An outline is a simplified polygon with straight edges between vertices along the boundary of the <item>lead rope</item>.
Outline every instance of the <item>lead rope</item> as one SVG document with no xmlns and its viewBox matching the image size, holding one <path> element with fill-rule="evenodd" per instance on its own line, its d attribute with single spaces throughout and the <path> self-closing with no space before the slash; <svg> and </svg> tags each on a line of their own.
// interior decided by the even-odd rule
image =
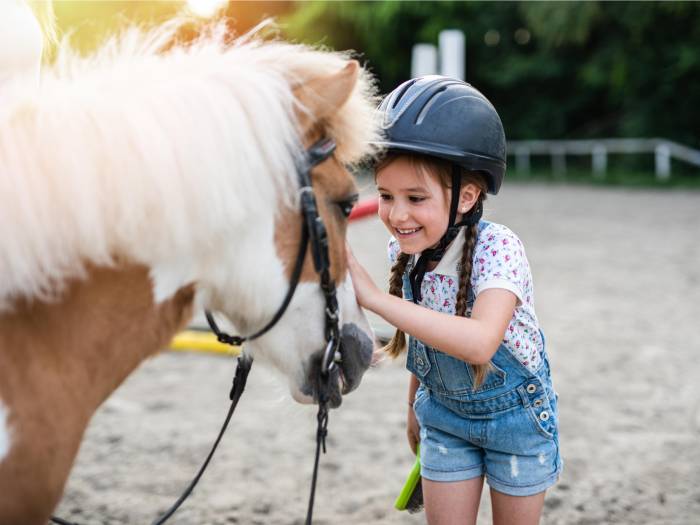
<svg viewBox="0 0 700 525">
<path fill-rule="evenodd" d="M 152 522 L 152 525 L 161 525 L 173 515 L 194 489 L 213 456 L 225 432 L 236 407 L 245 387 L 248 375 L 252 366 L 253 359 L 243 356 L 239 356 L 237 362 L 237 366 L 231 390 L 229 394 L 231 404 L 223 425 L 208 455 L 196 475 L 183 493 L 173 505 L 159 518 Z"/>
<path fill-rule="evenodd" d="M 319 407 L 317 419 L 316 450 L 311 485 L 307 514 L 305 525 L 312 525 L 312 519 L 315 496 L 315 492 L 318 474 L 318 469 L 321 449 L 326 454 L 326 446 L 327 428 L 329 415 L 327 405 L 327 401 L 324 394 L 323 399 L 319 399 Z"/>
</svg>

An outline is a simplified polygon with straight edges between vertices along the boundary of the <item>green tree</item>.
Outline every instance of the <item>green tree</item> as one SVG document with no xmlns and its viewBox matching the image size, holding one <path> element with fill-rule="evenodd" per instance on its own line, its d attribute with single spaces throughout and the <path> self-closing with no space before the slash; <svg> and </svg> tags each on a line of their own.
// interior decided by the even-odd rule
<svg viewBox="0 0 700 525">
<path fill-rule="evenodd" d="M 527 2 L 520 3 L 468 2 L 318 2 L 298 2 L 298 9 L 283 21 L 285 30 L 290 37 L 339 49 L 354 48 L 379 78 L 381 90 L 385 93 L 410 76 L 410 59 L 412 44 L 420 42 L 437 43 L 437 35 L 444 28 L 462 29 L 466 35 L 467 79 L 486 94 L 498 108 L 511 138 L 570 138 L 612 136 L 667 137 L 696 147 L 700 146 L 695 120 L 696 108 L 700 106 L 700 4 L 680 2 Z"/>
</svg>

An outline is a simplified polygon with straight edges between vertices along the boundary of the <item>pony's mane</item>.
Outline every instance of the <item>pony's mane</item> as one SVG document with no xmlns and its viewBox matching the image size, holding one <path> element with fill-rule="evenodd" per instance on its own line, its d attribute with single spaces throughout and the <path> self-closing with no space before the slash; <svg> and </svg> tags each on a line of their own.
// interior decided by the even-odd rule
<svg viewBox="0 0 700 525">
<path fill-rule="evenodd" d="M 52 298 L 67 278 L 83 276 L 85 264 L 108 265 L 122 258 L 154 267 L 179 256 L 193 266 L 200 264 L 191 254 L 210 254 L 229 232 L 265 209 L 268 215 L 282 203 L 293 203 L 296 188 L 295 171 L 300 149 L 293 88 L 309 79 L 337 72 L 346 64 L 348 56 L 277 41 L 266 42 L 249 35 L 231 43 L 225 41 L 221 28 L 212 30 L 194 42 L 168 48 L 178 30 L 175 22 L 149 32 L 131 28 L 90 57 L 79 57 L 65 42 L 58 48 L 55 66 L 43 72 L 41 88 L 7 96 L 0 111 L 0 226 L 3 236 L 0 258 L 0 310 L 17 297 Z M 327 133 L 337 140 L 339 161 L 352 164 L 373 151 L 369 145 L 375 138 L 373 85 L 364 71 L 350 100 L 325 124 Z"/>
</svg>

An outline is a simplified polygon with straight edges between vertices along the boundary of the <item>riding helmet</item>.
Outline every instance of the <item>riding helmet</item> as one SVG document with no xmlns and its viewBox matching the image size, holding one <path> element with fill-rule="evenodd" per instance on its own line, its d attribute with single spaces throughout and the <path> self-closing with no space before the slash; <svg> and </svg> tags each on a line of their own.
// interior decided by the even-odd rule
<svg viewBox="0 0 700 525">
<path fill-rule="evenodd" d="M 497 194 L 504 178 L 506 167 L 506 140 L 502 123 L 494 107 L 480 92 L 464 81 L 444 76 L 432 75 L 412 79 L 402 84 L 385 97 L 379 108 L 386 139 L 376 144 L 390 151 L 409 152 L 444 158 L 469 171 L 479 171 L 487 178 L 488 193 Z"/>
</svg>

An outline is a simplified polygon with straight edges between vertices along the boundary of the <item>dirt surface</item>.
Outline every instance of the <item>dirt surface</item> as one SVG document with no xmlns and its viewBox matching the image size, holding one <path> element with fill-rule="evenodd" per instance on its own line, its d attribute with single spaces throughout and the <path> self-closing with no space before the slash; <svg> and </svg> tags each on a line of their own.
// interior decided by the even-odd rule
<svg viewBox="0 0 700 525">
<path fill-rule="evenodd" d="M 486 217 L 509 226 L 523 239 L 534 274 L 537 310 L 547 341 L 561 413 L 561 446 L 566 468 L 560 482 L 548 493 L 543 524 L 700 524 L 700 344 L 698 334 L 700 306 L 700 193 L 511 184 L 488 203 Z M 200 354 L 165 353 L 143 365 L 101 408 L 90 426 L 58 514 L 82 524 L 142 524 L 149 523 L 177 497 L 203 460 L 225 414 L 233 359 Z M 231 427 L 199 488 L 170 523 L 185 524 L 303 524 L 314 452 L 315 410 L 292 402 L 280 377 L 264 366 L 256 365 Z M 366 374 L 363 384 L 330 414 L 328 453 L 322 458 L 314 524 L 424 524 L 424 516 L 400 513 L 391 507 L 412 462 L 404 435 L 407 375 L 402 362 L 385 362 Z M 384 280 L 388 269 L 385 254 L 387 235 L 376 218 L 353 223 L 349 236 L 357 255 L 378 280 Z M 488 497 L 485 492 L 479 523 L 490 523 Z"/>
</svg>

